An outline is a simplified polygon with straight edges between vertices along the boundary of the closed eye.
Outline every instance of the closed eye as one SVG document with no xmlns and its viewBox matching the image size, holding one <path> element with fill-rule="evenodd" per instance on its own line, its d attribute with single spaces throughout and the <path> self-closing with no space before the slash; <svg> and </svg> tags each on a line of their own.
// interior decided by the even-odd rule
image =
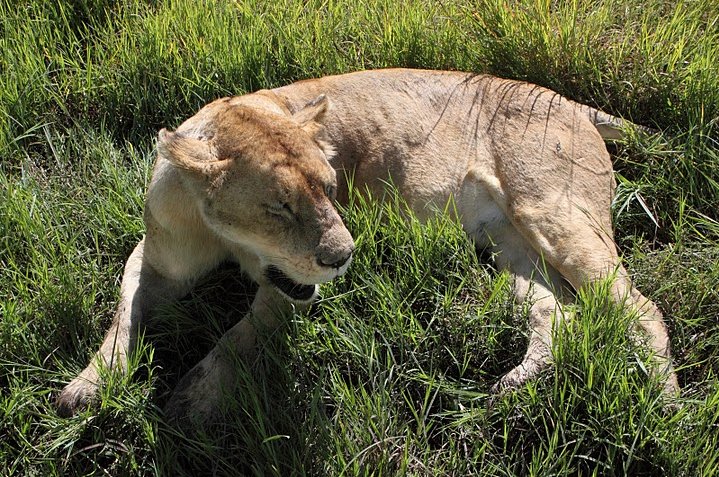
<svg viewBox="0 0 719 477">
<path fill-rule="evenodd" d="M 290 219 L 294 217 L 294 212 L 287 202 L 276 202 L 274 203 L 268 203 L 264 204 L 267 211 L 270 215 L 286 218 Z"/>
</svg>

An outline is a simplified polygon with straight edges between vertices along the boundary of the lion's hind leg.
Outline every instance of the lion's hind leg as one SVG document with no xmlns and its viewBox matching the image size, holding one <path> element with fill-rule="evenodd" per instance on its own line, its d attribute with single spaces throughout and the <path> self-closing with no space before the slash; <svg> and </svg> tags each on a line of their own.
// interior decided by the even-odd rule
<svg viewBox="0 0 719 477">
<path fill-rule="evenodd" d="M 647 343 L 652 351 L 655 366 L 651 368 L 651 372 L 662 380 L 663 390 L 669 396 L 678 395 L 680 391 L 677 377 L 673 368 L 670 347 L 670 341 L 666 325 L 661 312 L 656 305 L 633 286 L 624 268 L 620 267 L 612 286 L 613 297 L 618 303 L 627 302 L 636 312 L 636 331 L 642 332 L 646 335 Z"/>
<path fill-rule="evenodd" d="M 633 286 L 625 269 L 621 264 L 613 239 L 608 215 L 602 220 L 597 221 L 591 218 L 601 215 L 597 210 L 593 216 L 585 210 L 580 219 L 575 216 L 575 220 L 570 224 L 562 224 L 557 215 L 546 214 L 531 221 L 533 227 L 521 227 L 528 221 L 520 221 L 518 228 L 544 259 L 566 279 L 576 291 L 600 280 L 607 279 L 612 280 L 611 288 L 612 298 L 616 303 L 626 305 L 637 314 L 637 328 L 642 330 L 647 334 L 648 344 L 652 349 L 656 366 L 652 367 L 652 373 L 662 378 L 664 391 L 668 394 L 676 394 L 679 390 L 677 379 L 672 367 L 668 332 L 661 313 L 654 303 L 645 297 Z"/>
</svg>

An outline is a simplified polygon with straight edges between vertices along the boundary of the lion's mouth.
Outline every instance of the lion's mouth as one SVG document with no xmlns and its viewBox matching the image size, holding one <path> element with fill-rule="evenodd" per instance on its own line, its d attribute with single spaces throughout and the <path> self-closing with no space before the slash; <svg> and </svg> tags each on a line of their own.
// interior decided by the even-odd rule
<svg viewBox="0 0 719 477">
<path fill-rule="evenodd" d="M 315 294 L 316 286 L 297 283 L 282 272 L 281 270 L 274 266 L 269 266 L 266 270 L 265 274 L 270 283 L 291 299 L 304 302 L 311 300 Z"/>
</svg>

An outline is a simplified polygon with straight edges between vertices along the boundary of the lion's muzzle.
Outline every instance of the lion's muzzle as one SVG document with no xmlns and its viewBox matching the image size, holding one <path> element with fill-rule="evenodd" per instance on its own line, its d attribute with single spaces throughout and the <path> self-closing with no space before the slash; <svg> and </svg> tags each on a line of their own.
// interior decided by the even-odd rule
<svg viewBox="0 0 719 477">
<path fill-rule="evenodd" d="M 329 268 L 337 271 L 337 275 L 341 275 L 347 268 L 352 257 L 355 247 L 354 240 L 350 233 L 347 229 L 336 211 L 332 210 L 330 215 L 333 219 L 331 224 L 321 236 L 320 240 L 315 252 L 317 264 L 323 268 Z"/>
<path fill-rule="evenodd" d="M 331 257 L 318 256 L 317 261 L 320 266 L 330 268 L 339 269 L 349 262 L 352 257 L 353 251 L 353 247 L 349 251 L 345 251 L 341 256 L 336 254 Z"/>
</svg>

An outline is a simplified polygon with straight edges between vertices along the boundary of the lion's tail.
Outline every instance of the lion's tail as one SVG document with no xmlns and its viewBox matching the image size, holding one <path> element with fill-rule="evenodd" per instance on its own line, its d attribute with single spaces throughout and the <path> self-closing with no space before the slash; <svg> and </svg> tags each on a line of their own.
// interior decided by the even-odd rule
<svg viewBox="0 0 719 477">
<path fill-rule="evenodd" d="M 648 127 L 639 125 L 588 106 L 580 104 L 580 110 L 587 115 L 590 120 L 595 126 L 603 139 L 611 141 L 625 138 L 627 134 L 627 129 L 633 129 L 649 135 L 655 134 L 659 131 Z"/>
</svg>

